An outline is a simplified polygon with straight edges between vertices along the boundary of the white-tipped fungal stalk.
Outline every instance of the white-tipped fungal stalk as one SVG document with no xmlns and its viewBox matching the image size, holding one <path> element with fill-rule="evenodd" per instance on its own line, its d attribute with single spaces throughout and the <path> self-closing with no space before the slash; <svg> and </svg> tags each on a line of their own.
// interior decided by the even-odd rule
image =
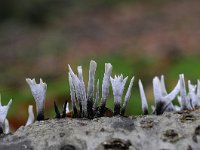
<svg viewBox="0 0 200 150">
<path fill-rule="evenodd" d="M 96 117 L 100 117 L 103 116 L 105 109 L 107 97 L 109 93 L 110 79 L 110 78 L 112 71 L 112 65 L 110 63 L 106 63 L 105 66 L 105 71 L 103 79 L 102 88 L 102 93 L 101 104 L 96 115 Z"/>
<path fill-rule="evenodd" d="M 108 94 L 109 94 L 110 79 L 110 78 L 112 71 L 112 65 L 110 63 L 106 63 L 105 66 L 105 71 L 103 79 L 102 88 L 102 104 L 105 106 Z"/>
<path fill-rule="evenodd" d="M 87 117 L 87 101 L 85 89 L 85 85 L 83 81 L 82 68 L 81 66 L 78 66 L 77 71 L 78 69 L 78 78 L 77 75 L 75 75 L 70 66 L 71 65 L 68 65 L 69 71 L 70 76 L 71 74 L 71 79 L 73 84 L 75 88 L 76 94 L 76 96 L 79 102 L 80 110 L 80 115 L 83 117 Z M 71 82 L 70 84 L 72 85 Z"/>
<path fill-rule="evenodd" d="M 83 80 L 82 67 L 83 66 L 78 66 L 77 68 L 78 72 L 79 84 L 81 90 L 80 91 L 81 98 L 82 102 L 82 117 L 87 117 L 87 101 L 86 94 L 85 85 Z"/>
<path fill-rule="evenodd" d="M 186 89 L 185 85 L 184 74 L 180 74 L 179 76 L 180 84 L 180 99 L 179 97 L 181 104 L 181 109 L 188 109 L 189 106 L 187 104 L 187 97 L 186 99 L 187 96 Z"/>
<path fill-rule="evenodd" d="M 121 115 L 124 115 L 125 113 L 126 108 L 131 95 L 132 88 L 134 79 L 134 77 L 132 77 L 132 78 L 129 85 L 128 89 L 125 96 L 124 101 L 121 112 Z"/>
<path fill-rule="evenodd" d="M 166 88 L 165 84 L 164 75 L 161 75 L 161 81 L 160 79 L 161 88 L 162 96 L 166 96 L 168 94 Z M 174 106 L 172 102 L 170 102 L 167 106 L 165 111 L 170 112 L 170 111 L 174 111 L 175 110 Z"/>
<path fill-rule="evenodd" d="M 93 61 L 90 61 L 89 77 L 87 92 L 87 105 L 88 117 L 93 117 L 93 111 L 92 107 L 93 109 L 94 94 L 94 90 L 95 84 L 94 86 L 95 78 L 95 74 L 97 65 L 95 61 L 91 60 Z"/>
<path fill-rule="evenodd" d="M 36 79 L 32 79 L 32 80 L 28 78 L 27 80 L 26 78 L 26 81 L 28 84 L 31 90 L 31 91 L 36 103 L 37 116 L 37 120 L 40 121 L 40 120 L 44 120 L 44 111 L 45 101 L 47 86 L 48 85 L 41 80 L 43 79 L 40 79 L 40 83 L 38 85 L 35 80 Z"/>
<path fill-rule="evenodd" d="M 72 81 L 72 78 L 70 73 L 68 73 L 69 78 L 70 92 L 72 104 L 73 113 L 74 117 L 77 116 L 77 112 L 76 101 L 75 93 L 77 93 L 77 97 L 79 100 L 78 96 L 78 92 L 79 91 L 75 90 L 74 85 Z"/>
<path fill-rule="evenodd" d="M 75 89 L 76 97 L 78 99 L 80 110 L 80 115 L 82 112 L 82 107 L 83 99 L 81 95 L 81 87 L 79 77 L 78 79 L 77 75 L 75 75 L 70 66 L 71 65 L 68 65 L 69 71 L 69 73 L 71 77 L 72 83 L 70 83 L 70 85 L 74 85 Z"/>
<path fill-rule="evenodd" d="M 190 101 L 190 97 L 191 96 L 187 95 L 185 83 L 184 76 L 184 74 L 180 74 L 179 76 L 180 86 L 180 96 L 178 97 L 179 103 L 180 101 L 181 110 L 187 110 L 192 108 L 191 105 Z"/>
<path fill-rule="evenodd" d="M 25 126 L 27 126 L 33 123 L 34 123 L 34 121 L 35 117 L 34 119 L 33 106 L 31 105 L 29 105 L 28 110 L 28 119 Z"/>
<path fill-rule="evenodd" d="M 12 98 L 6 106 L 2 106 L 1 101 L 1 97 L 0 99 L 0 134 L 4 133 L 3 132 L 3 125 L 5 121 L 8 111 L 12 103 Z"/>
<path fill-rule="evenodd" d="M 196 87 L 198 86 L 191 84 L 191 82 L 189 79 L 188 82 L 189 93 L 188 93 L 190 98 L 190 102 L 192 106 L 190 107 L 195 108 L 197 105 L 198 107 L 196 92 Z"/>
<path fill-rule="evenodd" d="M 115 78 L 110 77 L 111 82 L 113 91 L 114 99 L 114 113 L 112 114 L 117 115 L 120 113 L 121 105 L 122 96 L 126 82 L 128 78 L 127 76 L 124 80 L 123 77 L 123 75 L 120 76 L 115 76 Z"/>
<path fill-rule="evenodd" d="M 93 99 L 94 95 L 94 89 L 95 75 L 97 65 L 95 61 L 92 60 L 90 63 L 89 76 L 88 86 L 87 93 L 87 98 L 89 99 Z"/>
<path fill-rule="evenodd" d="M 9 134 L 10 132 L 10 128 L 8 119 L 5 119 L 4 126 L 4 134 Z"/>
<path fill-rule="evenodd" d="M 99 80 L 97 81 L 96 90 L 96 97 L 93 105 L 93 109 L 96 110 L 99 99 L 99 92 L 100 94 L 99 87 Z"/>
<path fill-rule="evenodd" d="M 148 105 L 146 97 L 143 86 L 141 80 L 139 80 L 139 88 L 141 100 L 143 114 L 146 115 L 148 114 Z"/>
<path fill-rule="evenodd" d="M 163 95 L 163 93 L 165 93 L 163 89 L 162 90 L 161 82 L 158 77 L 155 77 L 153 80 L 153 90 L 155 101 L 155 111 L 154 113 L 158 115 L 162 114 L 167 108 L 168 106 L 172 101 L 176 97 L 180 90 L 180 82 L 178 81 L 177 85 L 175 87 L 172 91 L 172 92 L 166 95 Z"/>
<path fill-rule="evenodd" d="M 161 80 L 160 81 L 162 94 L 164 96 L 168 95 L 167 94 L 165 83 L 164 75 L 161 75 Z"/>
<path fill-rule="evenodd" d="M 186 100 L 189 102 L 188 106 L 189 104 L 188 108 L 190 108 L 190 107 L 194 109 L 196 107 L 200 106 L 200 83 L 198 79 L 197 84 L 198 85 L 194 85 L 190 83 L 192 82 L 189 80 L 188 81 L 188 86 L 189 92 L 187 96 L 188 99 Z"/>
</svg>

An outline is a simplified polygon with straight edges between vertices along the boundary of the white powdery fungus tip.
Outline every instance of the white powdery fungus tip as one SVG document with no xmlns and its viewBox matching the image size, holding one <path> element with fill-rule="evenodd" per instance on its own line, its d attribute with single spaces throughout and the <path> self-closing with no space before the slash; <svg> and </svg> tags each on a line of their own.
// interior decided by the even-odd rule
<svg viewBox="0 0 200 150">
<path fill-rule="evenodd" d="M 0 123 L 3 124 L 5 120 L 9 109 L 12 103 L 12 98 L 6 106 L 4 106 L 0 105 Z"/>
<path fill-rule="evenodd" d="M 75 75 L 70 66 L 71 65 L 68 65 L 69 71 L 69 79 L 72 80 L 68 82 L 72 82 L 70 84 L 70 86 L 74 87 L 73 86 L 75 87 L 76 98 L 78 99 L 80 107 L 80 111 L 82 111 L 82 104 L 81 93 L 81 89 L 79 85 L 80 83 L 79 77 L 78 79 L 77 75 Z M 74 89 L 73 87 L 72 90 Z"/>
<path fill-rule="evenodd" d="M 124 101 L 122 108 L 121 115 L 124 115 L 126 110 L 127 105 L 130 98 L 133 84 L 134 80 L 134 77 L 132 77 L 132 78 L 129 85 L 128 89 L 125 96 Z"/>
<path fill-rule="evenodd" d="M 93 118 L 94 116 L 93 110 L 94 98 L 94 90 L 95 84 L 94 86 L 95 78 L 95 74 L 97 65 L 95 61 L 91 60 L 93 61 L 90 61 L 89 76 L 88 84 L 87 93 L 87 108 L 88 118 Z"/>
<path fill-rule="evenodd" d="M 198 86 L 191 84 L 191 82 L 192 81 L 188 80 L 189 95 L 191 102 L 192 108 L 196 108 L 194 107 L 198 106 L 198 104 L 196 92 L 196 87 Z"/>
<path fill-rule="evenodd" d="M 4 126 L 4 134 L 9 134 L 10 132 L 10 128 L 8 119 L 5 119 Z"/>
<path fill-rule="evenodd" d="M 68 74 L 69 80 L 70 89 L 70 93 L 72 105 L 73 110 L 76 106 L 76 103 L 75 90 L 72 80 L 71 74 L 69 72 Z"/>
<path fill-rule="evenodd" d="M 161 82 L 160 80 L 161 84 L 161 87 L 162 95 L 165 95 L 163 96 L 167 95 L 166 87 L 165 84 L 164 75 L 161 75 Z"/>
<path fill-rule="evenodd" d="M 28 110 L 28 118 L 25 126 L 27 126 L 33 123 L 35 118 L 34 119 L 33 106 L 31 105 L 29 105 Z"/>
<path fill-rule="evenodd" d="M 6 106 L 2 106 L 0 103 L 0 133 L 3 133 L 3 125 L 5 121 L 8 111 L 12 103 L 12 98 Z"/>
<path fill-rule="evenodd" d="M 85 85 L 83 80 L 82 67 L 83 66 L 79 66 L 77 67 L 78 73 L 79 82 L 80 92 L 82 104 L 82 117 L 86 117 L 87 115 L 87 101 L 86 94 Z"/>
<path fill-rule="evenodd" d="M 162 101 L 162 95 L 161 91 L 162 93 L 161 88 L 160 81 L 158 77 L 156 77 L 158 76 L 154 77 L 153 82 L 153 92 L 155 100 L 155 103 L 157 103 L 161 101 Z"/>
<path fill-rule="evenodd" d="M 141 80 L 139 80 L 138 85 L 139 83 L 139 88 L 141 100 L 143 114 L 147 115 L 148 113 L 148 105 L 146 97 L 143 86 Z"/>
<path fill-rule="evenodd" d="M 75 91 L 74 86 L 72 80 L 72 78 L 69 72 L 68 74 L 69 80 L 70 90 L 70 94 L 72 102 L 72 103 L 75 102 L 75 98 L 76 100 L 75 95 Z"/>
<path fill-rule="evenodd" d="M 102 88 L 102 103 L 106 103 L 106 101 L 109 91 L 110 82 L 110 78 L 112 71 L 112 65 L 110 63 L 106 63 L 105 66 L 105 71 L 103 79 Z"/>
<path fill-rule="evenodd" d="M 179 76 L 180 86 L 180 96 L 181 108 L 182 110 L 186 109 L 190 109 L 190 106 L 187 104 L 189 104 L 187 100 L 188 100 L 186 90 L 184 76 L 184 74 L 180 74 Z"/>
<path fill-rule="evenodd" d="M 77 69 L 78 73 L 78 77 L 80 81 L 83 81 L 83 75 L 82 70 L 82 66 L 78 66 Z"/>
<path fill-rule="evenodd" d="M 101 103 L 99 107 L 97 113 L 96 111 L 95 117 L 102 117 L 105 111 L 106 102 L 108 94 L 109 94 L 110 78 L 112 71 L 112 65 L 109 63 L 105 63 L 105 69 L 102 85 L 102 94 Z"/>
<path fill-rule="evenodd" d="M 44 112 L 45 98 L 46 96 L 47 84 L 42 81 L 42 79 L 40 79 L 40 83 L 38 85 L 35 80 L 36 79 L 32 79 L 32 80 L 28 78 L 27 77 L 26 81 L 28 84 L 31 90 L 31 91 L 36 103 L 37 116 L 37 120 L 40 121 L 40 120 L 44 120 Z"/>
<path fill-rule="evenodd" d="M 113 91 L 114 99 L 114 115 L 118 115 L 120 112 L 120 111 L 122 96 L 126 82 L 128 78 L 127 76 L 124 80 L 122 74 L 121 76 L 115 76 L 115 78 L 110 77 L 110 79 Z"/>
<path fill-rule="evenodd" d="M 94 92 L 94 88 L 95 84 L 94 86 L 95 79 L 95 75 L 97 64 L 95 61 L 91 60 L 90 62 L 89 77 L 88 85 L 87 92 L 87 97 L 88 101 L 91 101 L 92 103 L 93 106 Z"/>
</svg>

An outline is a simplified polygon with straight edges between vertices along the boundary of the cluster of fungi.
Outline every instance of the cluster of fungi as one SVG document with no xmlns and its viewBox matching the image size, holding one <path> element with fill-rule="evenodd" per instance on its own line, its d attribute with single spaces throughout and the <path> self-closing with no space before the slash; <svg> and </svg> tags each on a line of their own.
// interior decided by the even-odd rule
<svg viewBox="0 0 200 150">
<path fill-rule="evenodd" d="M 100 96 L 100 89 L 99 80 L 95 81 L 95 74 L 97 66 L 96 62 L 92 60 L 90 63 L 89 72 L 89 78 L 87 88 L 86 87 L 83 79 L 82 66 L 77 66 L 77 74 L 74 73 L 69 64 L 68 67 L 68 73 L 70 89 L 71 101 L 71 112 L 69 109 L 69 104 L 66 100 L 61 114 L 55 102 L 54 103 L 54 107 L 56 115 L 56 118 L 63 118 L 67 117 L 76 118 L 86 118 L 90 119 L 107 116 L 107 117 L 118 116 L 116 115 L 124 116 L 131 93 L 134 80 L 134 77 L 131 78 L 128 88 L 125 94 L 123 94 L 128 77 L 123 77 L 123 75 L 116 76 L 112 77 L 112 66 L 109 62 L 105 64 L 105 70 L 102 82 L 101 99 Z M 192 110 L 199 106 L 200 106 L 200 80 L 198 80 L 196 85 L 191 84 L 190 79 L 188 82 L 188 93 L 186 90 L 184 75 L 180 73 L 178 81 L 176 85 L 173 90 L 169 94 L 166 90 L 164 76 L 158 77 L 157 76 L 153 78 L 153 91 L 155 103 L 156 104 L 151 106 L 152 110 L 152 114 L 156 115 L 160 115 L 168 111 L 173 111 Z M 44 112 L 45 100 L 47 88 L 47 84 L 40 79 L 40 83 L 36 83 L 35 79 L 31 79 L 27 78 L 26 81 L 30 87 L 31 91 L 36 103 L 37 119 L 38 121 L 45 120 Z M 7 114 L 12 102 L 12 98 L 6 106 L 2 106 L 0 100 L 0 133 L 7 134 L 10 132 L 8 119 L 6 118 Z M 138 81 L 141 99 L 142 111 L 144 115 L 149 114 L 149 108 L 143 86 L 141 80 Z M 109 94 L 109 88 L 111 85 L 113 93 L 114 99 L 114 107 L 113 111 L 106 107 L 107 98 Z M 33 106 L 30 104 L 28 110 L 29 116 L 25 126 L 32 124 L 35 120 L 33 110 Z M 175 105 L 171 102 L 177 98 L 180 105 Z M 125 95 L 124 100 L 123 95 Z"/>
</svg>

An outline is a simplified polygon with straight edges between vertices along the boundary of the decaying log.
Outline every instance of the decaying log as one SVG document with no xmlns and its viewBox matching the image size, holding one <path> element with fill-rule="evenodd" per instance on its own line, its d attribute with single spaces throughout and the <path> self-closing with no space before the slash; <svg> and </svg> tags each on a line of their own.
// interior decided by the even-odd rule
<svg viewBox="0 0 200 150">
<path fill-rule="evenodd" d="M 97 149 L 95 150 L 108 149 L 131 149 L 135 150 L 140 149 L 151 149 L 155 150 L 166 149 L 182 150 L 193 149 L 200 149 L 200 110 L 198 109 L 194 111 L 176 112 L 167 112 L 160 116 L 152 115 L 146 115 L 134 117 L 135 116 L 123 117 L 118 116 L 112 117 L 106 117 L 96 118 L 92 120 L 79 118 L 73 118 L 53 119 L 42 121 L 38 121 L 28 126 L 19 128 L 13 135 L 1 135 L 0 142 L 0 149 L 13 149 L 17 150 L 26 149 L 34 149 L 38 150 L 45 149 L 62 150 L 67 149 L 71 150 L 75 149 L 79 150 L 86 149 L 90 150 Z"/>
</svg>

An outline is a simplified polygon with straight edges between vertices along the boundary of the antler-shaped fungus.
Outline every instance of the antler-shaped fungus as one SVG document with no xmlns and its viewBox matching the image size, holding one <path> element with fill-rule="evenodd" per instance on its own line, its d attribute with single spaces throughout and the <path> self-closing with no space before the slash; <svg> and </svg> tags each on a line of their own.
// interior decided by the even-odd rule
<svg viewBox="0 0 200 150">
<path fill-rule="evenodd" d="M 44 111 L 45 99 L 47 87 L 47 84 L 42 81 L 42 79 L 40 79 L 40 83 L 38 85 L 35 80 L 36 79 L 32 79 L 32 80 L 28 78 L 27 80 L 26 78 L 26 81 L 28 84 L 31 90 L 31 91 L 36 103 L 37 116 L 37 120 L 40 121 L 40 120 L 44 120 Z"/>
</svg>

